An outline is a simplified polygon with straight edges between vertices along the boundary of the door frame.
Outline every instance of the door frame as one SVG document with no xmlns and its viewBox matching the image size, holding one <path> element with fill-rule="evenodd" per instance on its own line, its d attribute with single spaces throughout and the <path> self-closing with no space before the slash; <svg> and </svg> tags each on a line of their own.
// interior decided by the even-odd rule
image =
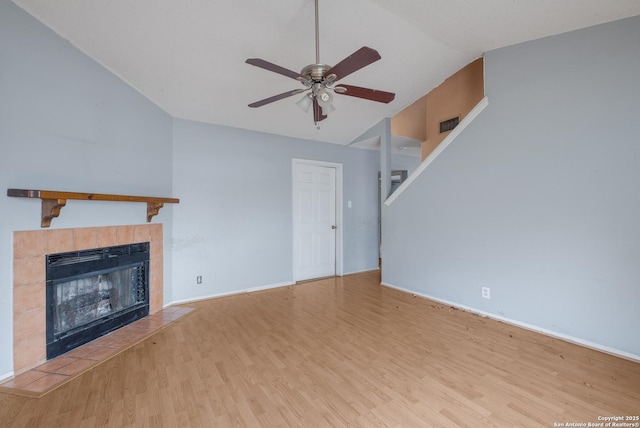
<svg viewBox="0 0 640 428">
<path fill-rule="evenodd" d="M 295 263 L 297 253 L 296 232 L 296 224 L 294 216 L 295 208 L 293 204 L 294 197 L 297 187 L 295 176 L 295 165 L 309 165 L 332 168 L 336 169 L 335 192 L 336 202 L 335 200 L 336 219 L 335 260 L 335 276 L 343 276 L 343 165 L 339 163 L 297 158 L 292 158 L 291 174 L 292 180 L 291 206 L 292 220 L 292 275 L 294 282 L 297 281 Z"/>
</svg>

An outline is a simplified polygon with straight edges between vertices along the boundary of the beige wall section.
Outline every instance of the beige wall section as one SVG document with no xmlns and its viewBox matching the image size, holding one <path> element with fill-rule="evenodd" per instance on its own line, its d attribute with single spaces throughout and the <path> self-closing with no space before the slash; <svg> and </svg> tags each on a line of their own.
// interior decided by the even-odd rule
<svg viewBox="0 0 640 428">
<path fill-rule="evenodd" d="M 483 58 L 479 58 L 458 71 L 425 96 L 426 100 L 426 136 L 422 144 L 421 157 L 423 161 L 450 132 L 440 133 L 439 124 L 443 121 L 459 116 L 461 121 L 484 96 Z"/>
<path fill-rule="evenodd" d="M 450 132 L 440 133 L 439 126 L 440 122 L 459 116 L 461 121 L 484 96 L 483 58 L 479 58 L 458 71 L 429 93 L 416 101 L 411 105 L 400 112 L 391 119 L 391 131 L 392 135 L 407 137 L 422 141 L 421 157 L 423 161 Z"/>
<path fill-rule="evenodd" d="M 411 105 L 400 112 L 391 119 L 391 134 L 393 135 L 411 138 L 424 142 L 426 139 L 426 97 L 425 95 Z"/>
</svg>

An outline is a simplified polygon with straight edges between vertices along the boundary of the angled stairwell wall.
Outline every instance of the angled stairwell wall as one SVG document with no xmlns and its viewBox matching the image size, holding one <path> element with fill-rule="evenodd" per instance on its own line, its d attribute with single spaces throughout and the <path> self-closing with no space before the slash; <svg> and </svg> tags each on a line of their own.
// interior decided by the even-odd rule
<svg viewBox="0 0 640 428">
<path fill-rule="evenodd" d="M 485 93 L 492 103 L 425 167 L 421 166 L 401 193 L 396 192 L 382 209 L 382 283 L 632 359 L 640 359 L 640 335 L 636 334 L 640 318 L 640 186 L 640 140 L 640 84 L 640 16 L 491 51 L 485 54 Z M 490 299 L 481 298 L 481 287 L 490 287 Z"/>
</svg>

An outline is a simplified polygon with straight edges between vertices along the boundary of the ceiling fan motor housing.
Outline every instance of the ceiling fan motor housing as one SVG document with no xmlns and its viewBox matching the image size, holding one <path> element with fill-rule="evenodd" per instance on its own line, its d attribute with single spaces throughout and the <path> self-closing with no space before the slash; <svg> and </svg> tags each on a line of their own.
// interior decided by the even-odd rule
<svg viewBox="0 0 640 428">
<path fill-rule="evenodd" d="M 313 64 L 305 66 L 300 73 L 302 76 L 308 77 L 315 81 L 322 81 L 324 75 L 331 67 L 325 64 Z"/>
</svg>

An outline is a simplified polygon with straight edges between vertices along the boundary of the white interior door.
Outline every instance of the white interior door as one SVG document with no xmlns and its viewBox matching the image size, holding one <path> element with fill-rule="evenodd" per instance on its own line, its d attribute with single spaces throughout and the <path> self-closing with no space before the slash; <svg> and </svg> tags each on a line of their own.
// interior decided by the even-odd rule
<svg viewBox="0 0 640 428">
<path fill-rule="evenodd" d="M 293 209 L 294 231 L 294 280 L 302 280 L 336 275 L 336 269 L 336 194 L 336 168 L 303 163 L 293 163 Z"/>
</svg>

